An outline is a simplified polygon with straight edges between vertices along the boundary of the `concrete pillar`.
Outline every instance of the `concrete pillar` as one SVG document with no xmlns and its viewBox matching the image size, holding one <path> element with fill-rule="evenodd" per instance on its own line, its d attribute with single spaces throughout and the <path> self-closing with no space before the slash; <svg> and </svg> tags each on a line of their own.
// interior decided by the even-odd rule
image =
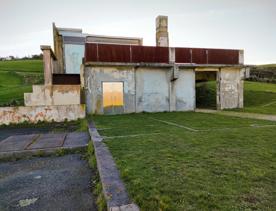
<svg viewBox="0 0 276 211">
<path fill-rule="evenodd" d="M 63 51 L 63 39 L 61 35 L 60 35 L 56 26 L 54 22 L 53 25 L 53 39 L 54 49 L 55 55 L 57 59 L 56 63 L 57 67 L 55 68 L 56 72 L 54 73 L 59 73 L 64 74 L 65 72 L 64 66 Z"/>
<path fill-rule="evenodd" d="M 239 101 L 238 108 L 243 108 L 244 106 L 244 82 L 241 78 L 239 85 L 238 83 L 239 95 Z"/>
<path fill-rule="evenodd" d="M 217 109 L 223 109 L 242 108 L 243 106 L 243 80 L 241 79 L 240 72 L 240 68 L 230 67 L 225 67 L 220 69 L 218 73 L 217 82 Z"/>
<path fill-rule="evenodd" d="M 176 111 L 176 82 L 174 81 L 169 81 L 169 111 Z"/>
<path fill-rule="evenodd" d="M 156 46 L 168 47 L 169 45 L 168 25 L 168 17 L 166 16 L 158 16 L 156 19 Z"/>
<path fill-rule="evenodd" d="M 239 50 L 239 64 L 244 64 L 244 50 Z"/>
<path fill-rule="evenodd" d="M 43 53 L 44 72 L 44 84 L 47 85 L 52 85 L 52 76 L 53 66 L 51 56 L 51 47 L 49 46 L 41 46 L 41 49 Z"/>
<path fill-rule="evenodd" d="M 218 72 L 217 70 L 216 79 L 216 104 L 217 110 L 221 110 L 221 101 L 220 97 L 221 89 L 220 83 L 221 77 L 221 71 L 220 68 Z"/>
<path fill-rule="evenodd" d="M 169 63 L 175 63 L 175 48 L 169 48 Z"/>
</svg>

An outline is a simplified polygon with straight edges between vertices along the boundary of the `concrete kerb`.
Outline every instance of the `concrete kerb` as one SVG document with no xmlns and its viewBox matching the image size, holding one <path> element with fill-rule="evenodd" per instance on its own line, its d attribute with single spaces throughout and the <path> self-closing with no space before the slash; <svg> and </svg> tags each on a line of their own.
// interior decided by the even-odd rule
<svg viewBox="0 0 276 211">
<path fill-rule="evenodd" d="M 89 124 L 89 131 L 94 147 L 97 164 L 98 169 L 103 189 L 103 191 L 107 205 L 109 211 L 139 211 L 140 209 L 136 204 L 132 203 L 129 197 L 124 184 L 120 178 L 120 175 L 113 158 L 105 143 L 103 143 L 103 139 L 98 132 L 92 120 Z"/>
</svg>

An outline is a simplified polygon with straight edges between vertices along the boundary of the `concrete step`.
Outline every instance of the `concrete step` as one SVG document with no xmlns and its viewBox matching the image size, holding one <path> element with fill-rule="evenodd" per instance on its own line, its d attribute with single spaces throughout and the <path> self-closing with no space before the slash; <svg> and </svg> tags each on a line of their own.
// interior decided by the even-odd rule
<svg viewBox="0 0 276 211">
<path fill-rule="evenodd" d="M 45 86 L 43 85 L 32 85 L 32 89 L 34 94 L 40 94 L 45 92 Z"/>
</svg>

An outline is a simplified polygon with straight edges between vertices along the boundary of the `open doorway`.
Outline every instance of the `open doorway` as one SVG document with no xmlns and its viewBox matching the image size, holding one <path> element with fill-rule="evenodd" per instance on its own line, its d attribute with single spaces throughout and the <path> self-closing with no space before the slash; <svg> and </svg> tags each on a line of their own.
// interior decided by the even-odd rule
<svg viewBox="0 0 276 211">
<path fill-rule="evenodd" d="M 217 108 L 217 71 L 196 71 L 196 108 L 215 109 Z"/>
</svg>

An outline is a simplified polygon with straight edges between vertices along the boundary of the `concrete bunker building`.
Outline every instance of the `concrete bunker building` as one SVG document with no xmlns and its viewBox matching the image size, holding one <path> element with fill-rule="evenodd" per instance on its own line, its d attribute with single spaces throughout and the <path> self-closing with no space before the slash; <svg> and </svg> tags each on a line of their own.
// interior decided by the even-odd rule
<svg viewBox="0 0 276 211">
<path fill-rule="evenodd" d="M 35 97 L 33 93 L 25 93 L 25 104 L 31 106 L 39 104 L 46 104 L 50 100 L 52 104 L 60 103 L 77 104 L 86 103 L 86 113 L 97 114 L 111 114 L 141 112 L 184 111 L 193 111 L 196 107 L 196 81 L 215 80 L 217 89 L 216 100 L 217 109 L 243 108 L 243 72 L 244 68 L 243 61 L 244 50 L 224 49 L 190 48 L 169 47 L 168 16 L 157 16 L 156 21 L 156 46 L 143 46 L 143 38 L 105 36 L 84 34 L 81 29 L 57 28 L 53 23 L 54 52 L 47 46 L 41 46 L 44 56 L 45 86 L 37 92 Z M 46 90 L 50 89 L 49 93 L 54 93 L 61 84 L 64 94 L 53 101 L 53 95 L 45 96 Z M 39 92 L 43 92 L 44 99 L 38 98 Z"/>
</svg>

